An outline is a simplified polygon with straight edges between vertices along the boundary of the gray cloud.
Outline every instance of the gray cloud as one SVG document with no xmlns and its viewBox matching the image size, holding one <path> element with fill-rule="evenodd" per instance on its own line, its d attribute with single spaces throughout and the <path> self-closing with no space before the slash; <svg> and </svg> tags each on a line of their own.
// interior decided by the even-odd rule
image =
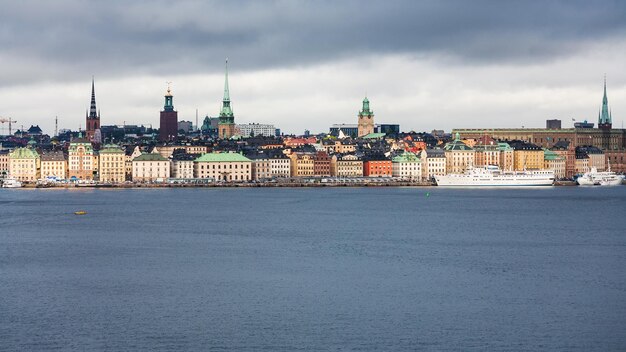
<svg viewBox="0 0 626 352">
<path fill-rule="evenodd" d="M 110 77 L 141 74 L 155 75 L 184 74 L 221 71 L 223 58 L 228 55 L 241 71 L 303 66 L 360 56 L 398 54 L 421 56 L 438 55 L 445 59 L 470 65 L 501 63 L 531 64 L 574 54 L 596 41 L 607 41 L 626 34 L 626 3 L 621 1 L 592 2 L 586 1 L 369 1 L 273 1 L 269 2 L 141 1 L 87 2 L 64 0 L 51 2 L 25 1 L 5 3 L 0 16 L 1 86 L 47 80 L 83 80 L 93 74 Z"/>
</svg>

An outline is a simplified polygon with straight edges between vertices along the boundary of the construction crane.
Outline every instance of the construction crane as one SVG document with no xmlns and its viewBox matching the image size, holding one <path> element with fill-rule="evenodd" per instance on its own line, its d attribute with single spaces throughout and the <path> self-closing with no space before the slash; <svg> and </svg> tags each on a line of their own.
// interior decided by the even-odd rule
<svg viewBox="0 0 626 352">
<path fill-rule="evenodd" d="M 11 119 L 10 117 L 6 118 L 0 116 L 0 123 L 8 123 L 9 129 L 9 135 L 13 134 L 12 133 L 12 123 L 16 123 L 17 121 Z"/>
</svg>

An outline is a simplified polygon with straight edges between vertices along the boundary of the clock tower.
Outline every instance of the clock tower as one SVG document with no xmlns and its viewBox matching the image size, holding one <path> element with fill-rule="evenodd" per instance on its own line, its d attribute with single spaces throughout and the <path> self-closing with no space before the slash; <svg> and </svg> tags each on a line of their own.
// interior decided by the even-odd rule
<svg viewBox="0 0 626 352">
<path fill-rule="evenodd" d="M 370 110 L 368 97 L 364 97 L 362 109 L 358 115 L 358 138 L 369 134 L 374 133 L 374 114 L 372 110 Z"/>
</svg>

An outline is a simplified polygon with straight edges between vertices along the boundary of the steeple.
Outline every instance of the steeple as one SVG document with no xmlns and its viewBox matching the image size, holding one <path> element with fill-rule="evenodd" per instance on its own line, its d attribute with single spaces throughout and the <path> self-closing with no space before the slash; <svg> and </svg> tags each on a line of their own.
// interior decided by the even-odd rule
<svg viewBox="0 0 626 352">
<path fill-rule="evenodd" d="M 604 81 L 604 86 L 602 103 L 601 108 L 599 114 L 598 124 L 598 128 L 606 129 L 610 129 L 612 125 L 612 118 L 608 103 L 606 84 L 606 75 Z"/>
<path fill-rule="evenodd" d="M 97 113 L 95 95 L 95 85 L 94 78 L 92 75 L 92 85 L 91 100 L 89 114 L 89 118 L 96 118 L 98 117 Z"/>
<path fill-rule="evenodd" d="M 373 115 L 373 113 L 370 109 L 369 105 L 369 101 L 367 97 L 365 97 L 363 101 L 361 115 L 366 115 L 364 116 Z"/>
<path fill-rule="evenodd" d="M 167 86 L 168 85 L 166 93 L 164 97 L 165 97 L 164 111 L 174 111 L 173 102 L 173 96 L 171 92 L 171 88 L 170 86 L 171 82 L 167 82 Z"/>
<path fill-rule="evenodd" d="M 228 59 L 226 59 L 225 66 L 225 76 L 224 91 L 223 102 L 219 117 L 220 117 L 220 122 L 225 123 L 234 123 L 234 115 L 230 103 L 229 87 L 228 80 Z"/>
</svg>

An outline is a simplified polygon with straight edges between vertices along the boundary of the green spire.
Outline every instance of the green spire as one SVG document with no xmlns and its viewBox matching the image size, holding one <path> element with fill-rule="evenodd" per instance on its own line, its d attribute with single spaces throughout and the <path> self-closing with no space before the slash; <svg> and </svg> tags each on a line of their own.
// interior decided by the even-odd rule
<svg viewBox="0 0 626 352">
<path fill-rule="evenodd" d="M 608 106 L 608 102 L 606 86 L 606 77 L 605 75 L 604 84 L 604 89 L 602 103 L 601 110 L 599 114 L 599 119 L 598 123 L 599 125 L 604 124 L 611 124 L 612 122 L 612 117 Z"/>
<path fill-rule="evenodd" d="M 458 132 L 456 132 L 455 137 L 455 141 L 460 141 L 460 133 Z"/>
<path fill-rule="evenodd" d="M 225 68 L 225 76 L 224 91 L 223 104 L 220 113 L 220 122 L 225 123 L 234 123 L 234 115 L 230 103 L 229 87 L 228 80 L 228 59 L 226 59 Z"/>
<path fill-rule="evenodd" d="M 370 110 L 369 101 L 367 97 L 365 97 L 363 101 L 362 108 L 361 112 L 360 110 L 360 115 L 365 116 L 373 115 L 373 111 Z"/>
</svg>

